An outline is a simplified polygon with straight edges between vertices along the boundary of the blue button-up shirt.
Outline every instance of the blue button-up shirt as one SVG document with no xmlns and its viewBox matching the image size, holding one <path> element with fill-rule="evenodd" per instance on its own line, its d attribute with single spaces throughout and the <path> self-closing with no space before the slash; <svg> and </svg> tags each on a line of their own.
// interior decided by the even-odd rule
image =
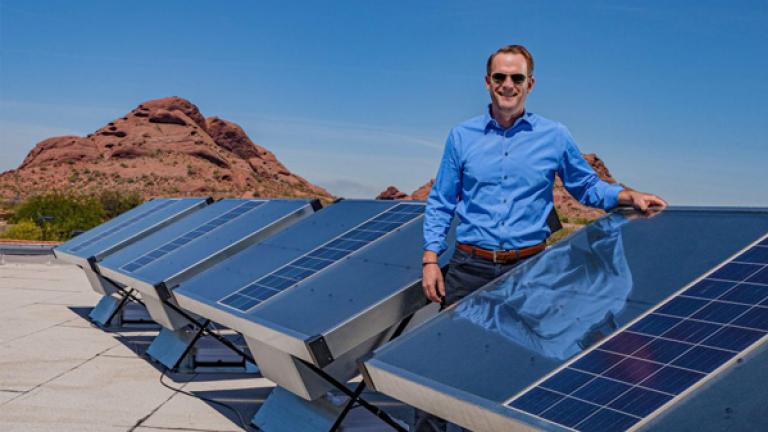
<svg viewBox="0 0 768 432">
<path fill-rule="evenodd" d="M 551 233 L 546 218 L 553 209 L 553 189 L 556 173 L 560 176 L 566 189 L 583 204 L 604 209 L 616 207 L 621 186 L 602 181 L 591 167 L 583 158 L 567 128 L 559 123 L 529 112 L 524 113 L 511 127 L 504 129 L 487 113 L 453 127 L 448 137 L 440 167 L 428 199 L 424 221 L 424 249 L 439 253 L 446 249 L 445 237 L 454 215 L 458 216 L 457 241 L 487 249 L 507 250 L 528 247 L 545 241 Z"/>
</svg>

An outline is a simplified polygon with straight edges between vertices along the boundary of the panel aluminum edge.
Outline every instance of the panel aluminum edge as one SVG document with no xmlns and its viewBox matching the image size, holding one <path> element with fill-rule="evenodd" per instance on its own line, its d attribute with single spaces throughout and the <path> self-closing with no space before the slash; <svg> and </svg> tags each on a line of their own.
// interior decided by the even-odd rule
<svg viewBox="0 0 768 432">
<path fill-rule="evenodd" d="M 476 432 L 521 431 L 533 431 L 542 430 L 522 420 L 517 420 L 477 405 L 469 401 L 437 391 L 424 385 L 416 383 L 377 365 L 377 361 L 374 359 L 366 361 L 363 365 L 364 371 L 363 376 L 367 378 L 367 382 L 371 388 L 413 406 L 470 429 Z M 531 423 L 537 423 L 536 419 L 530 418 Z M 554 430 L 568 430 L 564 428 L 554 428 Z"/>
</svg>

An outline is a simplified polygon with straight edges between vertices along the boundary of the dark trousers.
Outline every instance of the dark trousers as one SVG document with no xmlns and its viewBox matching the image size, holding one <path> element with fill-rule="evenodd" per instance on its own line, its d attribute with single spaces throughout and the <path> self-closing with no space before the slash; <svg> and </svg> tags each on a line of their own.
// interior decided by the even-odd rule
<svg viewBox="0 0 768 432">
<path fill-rule="evenodd" d="M 450 263 L 444 280 L 445 284 L 446 295 L 441 307 L 443 309 L 459 301 L 465 297 L 518 265 L 527 258 L 509 264 L 495 263 L 478 257 L 473 254 L 456 249 Z M 415 432 L 443 432 L 466 431 L 464 428 L 451 424 L 440 418 L 420 410 L 416 410 Z"/>
</svg>

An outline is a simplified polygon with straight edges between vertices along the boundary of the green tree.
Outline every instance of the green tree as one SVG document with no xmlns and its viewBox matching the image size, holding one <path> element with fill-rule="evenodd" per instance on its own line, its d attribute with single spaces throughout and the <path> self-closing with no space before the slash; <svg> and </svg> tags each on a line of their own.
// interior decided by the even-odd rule
<svg viewBox="0 0 768 432">
<path fill-rule="evenodd" d="M 47 194 L 32 196 L 22 203 L 16 210 L 11 220 L 12 223 L 19 223 L 24 220 L 33 221 L 41 230 L 43 240 L 66 240 L 71 237 L 73 230 L 87 230 L 103 222 L 106 218 L 106 213 L 98 197 L 57 192 L 47 193 Z"/>
</svg>

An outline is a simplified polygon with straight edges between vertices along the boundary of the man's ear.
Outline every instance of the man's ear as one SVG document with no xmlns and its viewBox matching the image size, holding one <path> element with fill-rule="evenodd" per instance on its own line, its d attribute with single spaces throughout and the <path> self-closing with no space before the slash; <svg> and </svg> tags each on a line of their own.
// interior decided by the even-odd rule
<svg viewBox="0 0 768 432">
<path fill-rule="evenodd" d="M 531 76 L 529 80 L 528 81 L 528 90 L 529 92 L 532 91 L 535 85 L 535 77 Z"/>
<path fill-rule="evenodd" d="M 486 75 L 485 78 L 485 85 L 487 90 L 490 90 L 491 88 L 491 77 L 488 75 Z"/>
</svg>

